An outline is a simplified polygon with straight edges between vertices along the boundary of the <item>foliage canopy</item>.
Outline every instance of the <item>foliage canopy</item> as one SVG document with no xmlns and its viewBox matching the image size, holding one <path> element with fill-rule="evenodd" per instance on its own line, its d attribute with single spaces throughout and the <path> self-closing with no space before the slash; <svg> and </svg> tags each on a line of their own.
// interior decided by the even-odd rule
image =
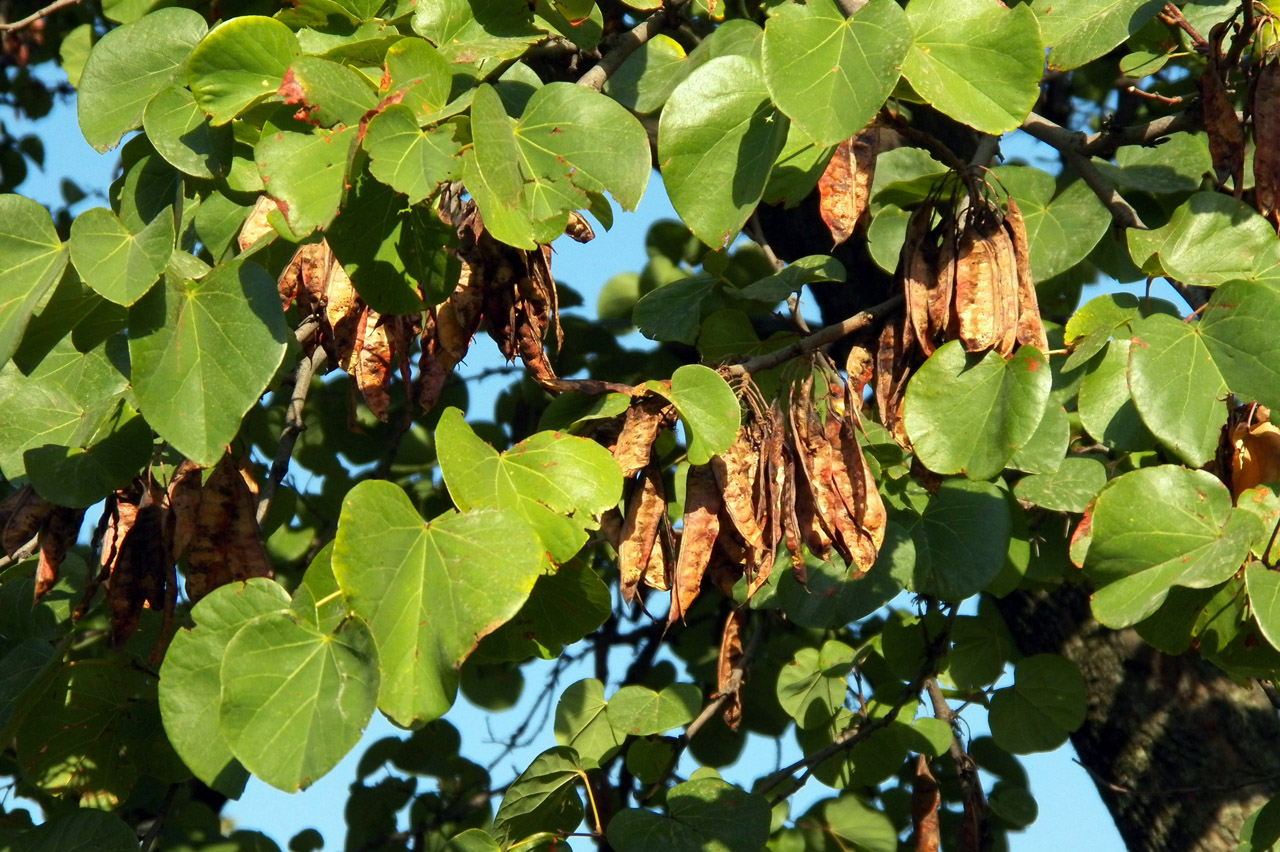
<svg viewBox="0 0 1280 852">
<path fill-rule="evenodd" d="M 0 134 L 0 622 L 0 770 L 45 813 L 0 816 L 0 837 L 10 849 L 136 848 L 226 849 L 215 812 L 253 776 L 285 791 L 307 788 L 353 748 L 375 711 L 412 733 L 373 744 L 352 787 L 348 849 L 401 849 L 395 815 L 406 812 L 414 847 L 469 852 L 597 845 L 618 850 L 987 849 L 1036 818 L 1020 755 L 1055 749 L 1086 722 L 1095 687 L 1066 656 L 1023 651 L 999 604 L 1018 595 L 1087 588 L 1094 619 L 1171 655 L 1194 651 L 1234 679 L 1270 682 L 1280 670 L 1279 435 L 1268 416 L 1280 403 L 1280 24 L 1263 2 L 774 0 L 299 0 L 291 4 L 94 0 L 11 30 L 5 86 L 17 107 L 42 115 L 27 65 L 60 52 L 86 141 L 104 152 L 124 142 L 108 206 L 53 214 L 16 190 L 40 143 Z M 556 743 L 513 778 L 491 777 L 442 718 L 459 694 L 496 713 L 519 697 L 524 663 L 594 653 L 596 674 L 550 694 Z M 680 219 L 651 226 L 646 267 L 605 283 L 594 320 L 571 311 L 582 299 L 552 275 L 554 239 L 599 240 L 650 191 L 655 167 Z M 482 330 L 517 370 L 485 423 L 454 372 Z M 796 738 L 799 759 L 772 772 L 729 771 L 749 734 Z M 1181 302 L 1113 293 L 1078 303 L 1097 277 L 1170 282 Z M 1280 815 L 1266 805 L 1239 831 L 1241 848 L 1272 848 Z M 806 782 L 832 789 L 802 814 L 791 803 Z M 1028 137 L 1056 159 L 1000 160 L 1000 147 L 1029 152 Z M 991 736 L 971 739 L 959 713 L 985 716 Z M 825 325 L 811 330 L 797 304 L 813 294 Z M 661 345 L 637 351 L 619 341 L 632 328 Z M 607 667 L 615 648 L 635 650 L 626 672 Z M 237 848 L 271 843 L 241 831 Z M 306 831 L 289 848 L 319 848 Z"/>
</svg>

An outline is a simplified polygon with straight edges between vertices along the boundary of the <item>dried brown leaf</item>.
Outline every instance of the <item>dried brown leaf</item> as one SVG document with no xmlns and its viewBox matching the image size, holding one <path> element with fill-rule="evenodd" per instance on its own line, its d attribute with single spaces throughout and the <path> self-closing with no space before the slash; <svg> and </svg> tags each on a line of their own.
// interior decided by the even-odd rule
<svg viewBox="0 0 1280 852">
<path fill-rule="evenodd" d="M 264 195 L 259 197 L 256 203 L 243 224 L 237 239 L 238 248 L 242 252 L 246 251 L 263 236 L 274 232 L 274 228 L 270 224 L 267 217 L 270 213 L 279 209 L 277 203 L 272 199 Z"/>
<path fill-rule="evenodd" d="M 1269 411 L 1258 405 L 1251 419 L 1240 419 L 1231 427 L 1230 438 L 1232 452 L 1230 481 L 1233 497 L 1238 498 L 1242 492 L 1267 482 L 1280 481 L 1280 428 L 1269 422 Z"/>
<path fill-rule="evenodd" d="M 651 572 L 650 566 L 655 552 L 662 562 L 662 548 L 655 546 L 658 537 L 660 522 L 666 512 L 666 501 L 660 474 L 654 465 L 648 465 L 641 471 L 630 498 L 617 549 L 619 570 L 621 575 L 621 594 L 623 601 L 629 604 L 637 598 L 640 581 Z M 661 573 L 665 575 L 665 562 Z"/>
<path fill-rule="evenodd" d="M 228 455 L 223 457 L 205 482 L 200 495 L 200 504 L 187 553 L 186 591 L 193 603 L 216 588 L 229 582 L 246 580 L 255 577 L 272 577 L 272 570 L 262 542 L 256 519 L 256 501 L 247 483 L 245 474 Z"/>
<path fill-rule="evenodd" d="M 170 514 L 172 548 L 171 557 L 175 562 L 182 557 L 194 533 L 201 497 L 202 477 L 201 468 L 189 460 L 185 460 L 176 468 L 168 486 L 166 500 Z"/>
<path fill-rule="evenodd" d="M 141 496 L 136 504 L 131 505 L 123 494 L 118 496 L 116 511 L 111 523 L 111 551 L 104 540 L 104 557 L 110 556 L 106 598 L 110 619 L 112 643 L 117 647 L 123 644 L 136 629 L 140 613 L 144 605 L 158 610 L 165 608 L 167 577 L 171 567 L 167 557 L 164 528 L 165 514 L 163 507 L 153 500 L 149 490 L 141 489 Z"/>
<path fill-rule="evenodd" d="M 878 497 L 873 480 L 869 482 L 865 462 L 855 436 L 849 428 L 847 419 L 839 417 L 831 410 L 824 425 L 826 437 L 832 449 L 832 481 L 840 502 L 837 508 L 837 533 L 847 565 L 855 575 L 861 575 L 870 569 L 876 559 L 880 542 L 876 541 L 866 524 L 869 498 L 868 490 Z M 879 532 L 883 537 L 883 524 Z"/>
<path fill-rule="evenodd" d="M 835 247 L 846 241 L 854 232 L 868 205 L 878 145 L 878 128 L 867 128 L 838 145 L 818 183 L 821 217 L 832 235 Z"/>
<path fill-rule="evenodd" d="M 39 554 L 34 593 L 36 602 L 58 582 L 59 568 L 70 546 L 75 543 L 85 511 L 63 507 L 55 507 L 40 534 L 39 543 Z"/>
<path fill-rule="evenodd" d="M 30 485 L 20 488 L 0 505 L 0 543 L 6 556 L 11 557 L 20 549 L 34 538 L 45 525 L 54 509 L 53 505 L 39 496 Z"/>
<path fill-rule="evenodd" d="M 579 243 L 586 243 L 591 241 L 595 235 L 589 223 L 582 214 L 576 211 L 570 211 L 565 233 Z"/>
<path fill-rule="evenodd" d="M 680 545 L 673 581 L 668 626 L 682 620 L 699 593 L 703 577 L 712 554 L 719 531 L 720 498 L 713 473 L 707 465 L 690 467 L 686 485 L 685 508 Z"/>
<path fill-rule="evenodd" d="M 784 542 L 790 558 L 793 576 L 803 585 L 807 583 L 807 572 L 801 547 L 802 537 L 797 516 L 796 497 L 796 466 L 791 448 L 783 446 L 783 462 L 784 477 L 780 509 Z"/>
<path fill-rule="evenodd" d="M 735 671 L 743 656 L 742 629 L 746 620 L 746 611 L 742 609 L 731 609 L 728 614 L 722 631 L 717 664 L 717 695 L 728 695 L 723 707 L 723 719 L 730 730 L 737 731 L 740 724 L 742 707 L 740 691 L 741 678 Z"/>
<path fill-rule="evenodd" d="M 371 308 L 365 306 L 357 330 L 358 345 L 349 370 L 362 397 L 372 413 L 381 421 L 387 422 L 390 404 L 390 388 L 393 355 L 389 330 L 390 318 L 383 317 Z"/>
</svg>

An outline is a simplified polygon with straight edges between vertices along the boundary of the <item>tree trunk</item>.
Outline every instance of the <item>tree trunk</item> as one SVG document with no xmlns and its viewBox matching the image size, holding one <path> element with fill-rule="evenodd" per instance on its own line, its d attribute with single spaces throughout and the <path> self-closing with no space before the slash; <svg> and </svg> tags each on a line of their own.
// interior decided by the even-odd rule
<svg viewBox="0 0 1280 852">
<path fill-rule="evenodd" d="M 1082 764 L 1091 775 L 1128 848 L 1134 852 L 1181 850 L 1224 852 L 1237 848 L 1240 827 L 1245 818 L 1280 790 L 1280 717 L 1260 686 L 1239 686 L 1193 651 L 1177 657 L 1166 656 L 1145 644 L 1133 630 L 1111 631 L 1091 618 L 1086 591 L 1065 585 L 1049 593 L 1015 593 L 997 602 L 1022 654 L 1060 653 L 1077 664 L 1087 684 L 1088 708 L 1085 724 L 1070 737 Z"/>
</svg>

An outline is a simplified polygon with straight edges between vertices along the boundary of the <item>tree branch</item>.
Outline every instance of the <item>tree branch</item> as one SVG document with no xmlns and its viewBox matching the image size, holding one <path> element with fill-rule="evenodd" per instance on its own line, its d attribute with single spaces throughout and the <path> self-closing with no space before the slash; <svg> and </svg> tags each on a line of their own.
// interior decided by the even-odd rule
<svg viewBox="0 0 1280 852">
<path fill-rule="evenodd" d="M 1094 165 L 1090 157 L 1082 153 L 1084 135 L 1060 126 L 1032 111 L 1020 128 L 1033 137 L 1050 145 L 1061 153 L 1067 165 L 1077 172 L 1084 181 L 1110 211 L 1115 222 L 1122 227 L 1143 230 L 1147 228 L 1136 211 Z"/>
<path fill-rule="evenodd" d="M 846 336 L 869 326 L 876 321 L 901 306 L 904 297 L 900 294 L 837 323 L 824 327 L 794 343 L 781 349 L 762 354 L 726 368 L 730 375 L 741 376 L 768 369 L 837 341 Z"/>
<path fill-rule="evenodd" d="M 257 522 L 261 525 L 268 514 L 273 497 L 288 471 L 292 454 L 298 435 L 304 430 L 303 411 L 312 380 L 318 369 L 326 361 L 327 355 L 323 347 L 317 346 L 311 356 L 303 358 L 298 365 L 293 390 L 287 410 L 285 423 L 267 481 L 262 489 L 257 508 Z"/>
<path fill-rule="evenodd" d="M 704 707 L 702 711 L 685 729 L 680 738 L 680 749 L 687 745 L 688 741 L 723 708 L 724 704 L 740 690 L 747 670 L 765 631 L 764 625 L 757 625 L 741 655 L 732 667 L 729 681 L 725 689 L 718 694 Z M 681 751 L 677 750 L 676 761 Z"/>
<path fill-rule="evenodd" d="M 56 1 L 13 23 L 0 23 L 0 33 L 12 32 L 26 27 L 38 20 L 59 10 L 78 4 L 81 0 L 54 0 Z"/>
<path fill-rule="evenodd" d="M 591 68 L 577 81 L 578 85 L 600 91 L 607 80 L 622 64 L 629 55 L 680 17 L 687 0 L 679 0 L 658 10 L 628 32 L 622 34 L 615 45 L 605 54 L 599 63 Z"/>
</svg>

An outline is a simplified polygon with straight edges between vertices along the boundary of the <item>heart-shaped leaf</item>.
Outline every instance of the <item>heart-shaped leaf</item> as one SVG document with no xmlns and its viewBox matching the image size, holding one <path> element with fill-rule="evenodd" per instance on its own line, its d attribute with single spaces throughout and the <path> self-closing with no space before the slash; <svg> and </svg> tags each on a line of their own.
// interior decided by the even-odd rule
<svg viewBox="0 0 1280 852">
<path fill-rule="evenodd" d="M 346 187 L 349 166 L 357 145 L 359 128 L 354 126 L 335 131 L 317 129 L 307 134 L 284 131 L 264 133 L 255 151 L 255 155 L 266 192 L 275 200 L 294 234 L 301 237 L 328 225 L 339 212 L 339 205 Z"/>
<path fill-rule="evenodd" d="M 1050 48 L 1047 65 L 1052 69 L 1071 70 L 1103 55 L 1133 35 L 1158 13 L 1164 5 L 1158 0 L 1075 0 L 1069 3 L 1058 3 L 1051 0 L 1042 0 L 1031 5 L 1037 14 L 1045 45 Z"/>
<path fill-rule="evenodd" d="M 199 108 L 191 91 L 176 82 L 163 89 L 147 104 L 143 119 L 143 125 L 147 138 L 163 158 L 175 168 L 192 176 L 209 179 L 226 176 L 231 166 L 233 138 L 232 128 L 228 126 L 213 127 L 208 118 Z"/>
<path fill-rule="evenodd" d="M 999 575 L 1008 550 L 1012 526 L 1005 494 L 992 483 L 954 479 L 943 482 L 926 506 L 918 526 L 913 532 L 916 542 L 916 555 L 913 589 L 917 594 L 929 594 L 943 600 L 959 601 L 974 595 Z"/>
<path fill-rule="evenodd" d="M 454 137 L 453 126 L 448 124 L 424 132 L 420 129 L 411 109 L 401 104 L 393 104 L 382 111 L 369 122 L 363 144 L 370 157 L 370 170 L 377 179 L 408 196 L 409 204 L 415 204 L 434 194 L 439 184 L 460 177 L 459 143 Z"/>
<path fill-rule="evenodd" d="M 1214 287 L 1231 280 L 1280 280 L 1280 240 L 1269 223 L 1247 204 L 1217 192 L 1197 192 L 1180 205 L 1163 227 L 1147 231 L 1131 229 L 1127 232 L 1129 249 L 1133 262 L 1149 275 L 1166 275 L 1190 286 Z"/>
<path fill-rule="evenodd" d="M 1233 392 L 1245 399 L 1256 401 L 1273 409 L 1280 410 L 1280 344 L 1274 331 L 1280 321 L 1280 283 L 1235 281 L 1226 283 L 1214 292 L 1201 315 L 1198 327 L 1201 338 L 1223 378 Z"/>
<path fill-rule="evenodd" d="M 7 361 L 17 349 L 30 317 L 46 292 L 60 277 L 67 261 L 67 251 L 57 234 L 48 211 L 36 201 L 18 195 L 0 194 L 0 255 L 6 259 L 0 271 L 0 363 Z"/>
<path fill-rule="evenodd" d="M 253 14 L 225 20 L 198 44 L 187 59 L 186 80 L 201 109 L 210 116 L 215 126 L 225 124 L 255 103 L 275 94 L 289 66 L 300 51 L 297 38 L 287 26 L 274 19 Z"/>
<path fill-rule="evenodd" d="M 601 682 L 594 679 L 583 679 L 569 686 L 562 694 L 556 707 L 554 727 L 556 741 L 561 745 L 571 747 L 576 751 L 584 768 L 595 768 L 615 753 L 621 747 L 624 735 L 615 730 L 609 720 Z"/>
<path fill-rule="evenodd" d="M 649 383 L 650 389 L 667 398 L 675 407 L 685 427 L 688 441 L 687 456 L 692 465 L 706 465 L 712 457 L 728 450 L 736 438 L 740 422 L 740 413 L 736 396 L 725 380 L 715 371 L 707 367 L 695 364 L 682 366 L 673 373 L 669 386 L 655 382 Z"/>
<path fill-rule="evenodd" d="M 1084 722 L 1086 709 L 1086 685 L 1075 663 L 1057 654 L 1041 654 L 1021 659 L 1014 668 L 1014 685 L 996 690 L 991 699 L 990 718 L 992 736 L 1000 747 L 1015 754 L 1026 754 L 1053 750 L 1064 743 L 1069 733 L 1075 730 Z"/>
<path fill-rule="evenodd" d="M 659 734 L 691 722 L 701 709 L 702 699 L 701 691 L 694 684 L 678 683 L 657 691 L 638 685 L 626 686 L 620 689 L 609 699 L 607 712 L 610 724 L 617 730 L 630 735 L 643 736 Z"/>
<path fill-rule="evenodd" d="M 490 508 L 446 516 L 425 524 L 404 491 L 388 482 L 366 481 L 351 489 L 344 501 L 332 560 L 334 573 L 351 609 L 365 619 L 377 643 L 383 684 L 377 705 L 397 723 L 407 727 L 437 718 L 451 707 L 456 690 L 458 667 L 480 639 L 516 614 L 529 595 L 544 563 L 541 544 L 528 524 L 513 512 Z"/>
<path fill-rule="evenodd" d="M 608 842 L 620 852 L 647 852 L 658 849 L 674 852 L 727 852 L 762 849 L 768 837 L 770 824 L 769 805 L 763 796 L 752 795 L 717 778 L 702 778 L 675 785 L 667 794 L 668 817 L 639 809 L 629 809 L 616 813 L 608 828 Z"/>
<path fill-rule="evenodd" d="M 1053 177 L 1045 171 L 1029 167 L 1009 166 L 995 170 L 999 180 L 1014 197 L 1024 218 L 1033 276 L 1036 281 L 1045 281 L 1072 268 L 1088 255 L 1111 224 L 1111 215 L 1084 181 L 1077 178 L 1059 187 Z"/>
<path fill-rule="evenodd" d="M 109 300 L 128 307 L 145 295 L 164 270 L 174 247 L 175 228 L 173 216 L 159 215 L 138 233 L 131 233 L 113 212 L 104 208 L 92 208 L 79 215 L 72 224 L 69 243 L 71 260 L 85 283 Z"/>
</svg>

